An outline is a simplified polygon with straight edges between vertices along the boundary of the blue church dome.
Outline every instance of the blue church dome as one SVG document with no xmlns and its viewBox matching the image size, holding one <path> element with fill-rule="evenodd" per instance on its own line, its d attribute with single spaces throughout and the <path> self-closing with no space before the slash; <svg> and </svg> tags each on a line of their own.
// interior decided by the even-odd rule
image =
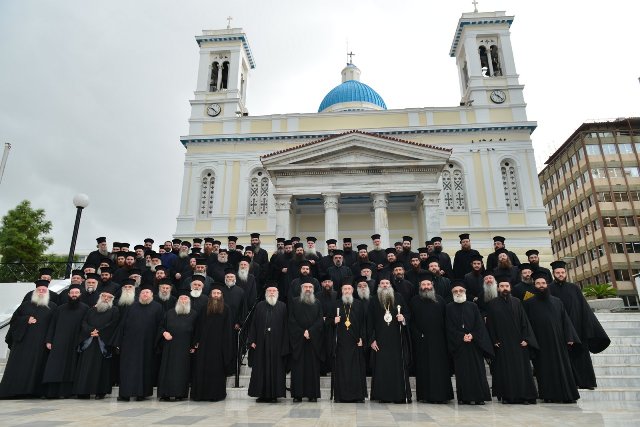
<svg viewBox="0 0 640 427">
<path fill-rule="evenodd" d="M 362 105 L 350 108 L 347 105 L 345 109 L 387 109 L 386 104 L 380 95 L 369 86 L 359 81 L 360 71 L 354 64 L 350 63 L 342 70 L 342 83 L 331 90 L 324 98 L 320 105 L 318 112 L 329 110 L 334 111 L 340 111 L 340 108 L 330 108 L 333 106 L 343 103 L 365 103 L 370 105 Z"/>
</svg>

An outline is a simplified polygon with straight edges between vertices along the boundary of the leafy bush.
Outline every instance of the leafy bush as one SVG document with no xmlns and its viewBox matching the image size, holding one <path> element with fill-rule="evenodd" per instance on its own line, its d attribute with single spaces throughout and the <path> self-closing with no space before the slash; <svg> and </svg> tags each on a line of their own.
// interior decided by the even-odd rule
<svg viewBox="0 0 640 427">
<path fill-rule="evenodd" d="M 588 286 L 582 289 L 583 295 L 586 297 L 594 297 L 597 299 L 602 299 L 615 297 L 617 296 L 617 292 L 615 288 L 609 284 L 598 284 L 594 285 Z"/>
</svg>

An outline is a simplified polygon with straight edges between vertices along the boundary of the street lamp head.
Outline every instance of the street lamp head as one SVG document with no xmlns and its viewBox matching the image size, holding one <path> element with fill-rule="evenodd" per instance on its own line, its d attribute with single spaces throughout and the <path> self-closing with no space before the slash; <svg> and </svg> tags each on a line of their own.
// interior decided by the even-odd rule
<svg viewBox="0 0 640 427">
<path fill-rule="evenodd" d="M 73 201 L 74 205 L 78 208 L 86 208 L 89 204 L 89 198 L 87 195 L 83 193 L 78 193 L 80 194 L 75 195 L 73 199 Z"/>
</svg>

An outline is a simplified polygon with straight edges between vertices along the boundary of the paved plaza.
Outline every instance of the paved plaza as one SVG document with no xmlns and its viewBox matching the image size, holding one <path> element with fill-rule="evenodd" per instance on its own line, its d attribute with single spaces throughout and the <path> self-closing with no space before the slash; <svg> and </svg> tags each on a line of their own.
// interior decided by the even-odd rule
<svg viewBox="0 0 640 427">
<path fill-rule="evenodd" d="M 292 399 L 281 399 L 279 404 L 262 404 L 246 398 L 213 403 L 195 402 L 162 402 L 152 399 L 142 402 L 117 402 L 114 396 L 101 401 L 85 400 L 28 400 L 0 401 L 0 426 L 51 426 L 136 425 L 200 425 L 261 427 L 280 426 L 502 426 L 528 425 L 533 426 L 619 426 L 640 425 L 640 403 L 627 401 L 586 401 L 568 405 L 553 404 L 523 405 L 504 405 L 495 401 L 483 406 L 467 406 L 454 404 L 436 405 L 415 403 L 411 405 L 383 404 L 368 401 L 363 404 L 336 404 L 323 399 L 316 403 L 292 403 Z"/>
</svg>

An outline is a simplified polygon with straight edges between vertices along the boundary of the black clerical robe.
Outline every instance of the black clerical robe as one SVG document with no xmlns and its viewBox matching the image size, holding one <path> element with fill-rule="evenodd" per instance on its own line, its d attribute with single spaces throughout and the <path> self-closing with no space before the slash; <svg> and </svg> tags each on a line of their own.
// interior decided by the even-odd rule
<svg viewBox="0 0 640 427">
<path fill-rule="evenodd" d="M 362 401 L 367 397 L 366 374 L 366 367 L 363 351 L 366 345 L 366 329 L 364 304 L 355 298 L 352 304 L 346 304 L 340 299 L 335 306 L 340 307 L 340 321 L 336 326 L 336 341 L 333 377 L 334 396 L 335 402 L 355 402 Z M 335 314 L 330 318 L 335 325 Z M 335 338 L 332 333 L 331 338 Z"/>
<path fill-rule="evenodd" d="M 409 302 L 417 292 L 417 286 L 407 280 L 403 278 L 397 278 L 392 276 L 391 283 L 393 288 L 395 292 L 402 294 L 403 301 Z"/>
<path fill-rule="evenodd" d="M 250 347 L 248 361 L 252 369 L 248 392 L 249 396 L 267 399 L 274 399 L 286 396 L 286 371 L 285 360 L 290 351 L 289 350 L 288 318 L 286 305 L 278 300 L 273 307 L 266 301 L 261 301 L 256 305 L 255 310 L 248 334 L 247 341 Z M 251 345 L 255 343 L 255 349 Z"/>
<path fill-rule="evenodd" d="M 375 340 L 380 351 L 371 350 L 372 358 L 372 373 L 371 400 L 376 400 L 394 402 L 403 402 L 411 399 L 411 390 L 409 385 L 408 370 L 410 362 L 409 341 L 405 325 L 401 325 L 397 320 L 397 306 L 401 306 L 401 313 L 404 314 L 406 323 L 409 324 L 409 309 L 402 296 L 399 292 L 394 292 L 394 303 L 386 307 L 382 306 L 377 296 L 372 297 L 369 303 L 367 323 L 367 335 L 369 347 Z M 385 313 L 388 308 L 392 320 L 388 324 L 384 319 Z"/>
<path fill-rule="evenodd" d="M 309 304 L 302 302 L 299 297 L 289 302 L 289 322 L 288 327 L 292 352 L 291 363 L 291 394 L 295 399 L 304 397 L 312 399 L 320 397 L 320 367 L 325 357 L 322 347 L 324 343 L 323 336 L 323 329 L 324 325 L 322 307 L 319 301 Z M 304 337 L 304 330 L 308 331 L 309 339 Z"/>
<path fill-rule="evenodd" d="M 203 313 L 198 324 L 197 337 L 198 346 L 195 355 L 192 378 L 191 399 L 198 401 L 204 400 L 211 401 L 219 401 L 226 398 L 226 378 L 232 371 L 234 365 L 235 341 L 232 335 L 232 314 L 229 306 L 225 303 L 223 313 Z"/>
<path fill-rule="evenodd" d="M 321 303 L 323 314 L 323 338 L 324 342 L 322 347 L 323 357 L 323 361 L 320 367 L 320 375 L 323 376 L 332 371 L 333 361 L 333 357 L 335 346 L 335 321 L 337 302 L 336 300 L 338 293 L 332 289 L 328 292 L 324 289 L 323 289 L 315 294 L 316 298 Z"/>
<path fill-rule="evenodd" d="M 177 314 L 174 307 L 166 312 L 160 331 L 161 333 L 168 332 L 171 336 L 171 340 L 167 340 L 163 335 L 160 339 L 162 350 L 162 357 L 159 371 L 158 390 L 157 395 L 161 398 L 175 397 L 184 398 L 188 397 L 189 386 L 191 357 L 190 350 L 194 348 L 196 343 L 196 322 L 199 316 L 192 308 L 188 314 Z"/>
<path fill-rule="evenodd" d="M 511 296 L 500 296 L 487 303 L 487 313 L 486 324 L 494 349 L 495 356 L 492 365 L 492 394 L 505 402 L 516 403 L 534 401 L 537 397 L 537 393 L 533 378 L 530 359 L 530 349 L 538 350 L 538 343 L 519 299 Z M 521 346 L 522 341 L 527 343 L 526 347 Z"/>
<path fill-rule="evenodd" d="M 473 257 L 480 255 L 478 251 L 474 249 L 464 250 L 461 249 L 457 251 L 454 257 L 453 268 L 453 279 L 464 279 L 465 274 L 469 273 L 472 269 L 471 264 Z"/>
<path fill-rule="evenodd" d="M 60 295 L 54 291 L 50 290 L 49 291 L 49 301 L 57 305 L 60 305 Z M 34 291 L 32 290 L 27 293 L 23 298 L 22 302 L 31 302 L 32 296 Z"/>
<path fill-rule="evenodd" d="M 22 303 L 13 314 L 5 340 L 11 350 L 9 356 L 0 385 L 0 398 L 5 398 L 21 396 L 42 396 L 45 392 L 41 382 L 49 350 L 45 347 L 48 328 L 57 307 L 55 303 L 49 302 L 48 306 L 38 306 L 30 301 Z M 36 323 L 27 323 L 30 317 L 36 318 Z"/>
<path fill-rule="evenodd" d="M 464 275 L 464 286 L 466 290 L 467 301 L 471 301 L 472 302 L 479 296 L 483 289 L 484 277 L 481 271 L 472 271 Z"/>
<path fill-rule="evenodd" d="M 589 306 L 579 287 L 573 283 L 553 281 L 549 286 L 551 294 L 561 299 L 565 309 L 582 343 L 580 347 L 572 348 L 570 352 L 571 365 L 578 388 L 595 388 L 597 384 L 590 353 L 599 353 L 605 350 L 610 344 L 610 340 L 597 318 Z"/>
<path fill-rule="evenodd" d="M 120 312 L 119 308 L 115 306 L 101 313 L 94 307 L 90 308 L 82 321 L 78 347 L 79 355 L 74 384 L 74 393 L 78 395 L 104 395 L 112 392 L 112 377 L 111 370 L 113 361 L 112 356 L 113 349 L 111 345 L 119 324 Z M 99 336 L 91 337 L 92 330 L 97 330 Z"/>
<path fill-rule="evenodd" d="M 486 267 L 487 271 L 491 271 L 498 266 L 498 256 L 495 251 L 487 256 Z M 507 254 L 511 262 L 514 267 L 518 267 L 520 265 L 520 261 L 515 253 L 511 251 L 507 251 Z"/>
<path fill-rule="evenodd" d="M 436 295 L 436 301 L 416 295 L 410 302 L 412 316 L 410 329 L 415 357 L 416 383 L 416 391 L 417 399 L 422 402 L 445 402 L 454 398 L 451 380 L 451 374 L 452 370 L 447 345 L 445 322 L 445 312 L 446 304 L 442 297 Z"/>
<path fill-rule="evenodd" d="M 169 295 L 169 298 L 165 300 L 161 299 L 158 294 L 154 294 L 154 301 L 158 302 L 162 307 L 163 308 L 163 312 L 166 313 L 170 310 L 175 307 L 177 300 L 177 299 L 174 295 Z"/>
<path fill-rule="evenodd" d="M 159 330 L 164 314 L 162 306 L 153 300 L 148 304 L 142 304 L 136 300 L 127 311 L 121 325 L 117 342 L 120 349 L 120 384 L 119 393 L 121 397 L 136 397 L 141 398 L 153 395 L 153 387 L 156 381 L 156 356 L 155 351 Z"/>
<path fill-rule="evenodd" d="M 46 342 L 52 344 L 43 375 L 42 381 L 47 387 L 47 396 L 55 398 L 60 397 L 67 397 L 73 395 L 73 385 L 77 360 L 77 349 L 82 321 L 89 307 L 78 300 L 76 303 L 69 303 L 61 305 L 55 310 L 47 335 Z"/>
<path fill-rule="evenodd" d="M 445 276 L 450 279 L 454 278 L 453 273 L 452 262 L 450 257 L 448 253 L 444 252 L 441 250 L 437 251 L 436 248 L 430 255 L 436 257 L 440 260 L 439 261 L 440 268 L 445 272 Z"/>
<path fill-rule="evenodd" d="M 532 355 L 538 387 L 539 399 L 561 402 L 570 402 L 580 398 L 573 374 L 569 354 L 569 342 L 574 342 L 573 346 L 580 346 L 581 342 L 560 299 L 550 295 L 545 299 L 539 295 L 524 302 L 524 308 L 538 342 L 539 351 L 532 351 Z"/>
<path fill-rule="evenodd" d="M 491 401 L 491 396 L 487 380 L 484 357 L 493 357 L 493 349 L 478 307 L 474 303 L 466 301 L 462 303 L 449 303 L 446 308 L 446 321 L 448 344 L 449 350 L 453 357 L 454 368 L 456 377 L 456 386 L 457 398 L 459 402 L 476 402 Z M 464 342 L 464 334 L 472 334 L 472 342 Z"/>
<path fill-rule="evenodd" d="M 538 293 L 533 283 L 528 283 L 520 282 L 512 288 L 512 295 L 517 298 L 524 302 L 530 298 L 534 297 Z"/>
<path fill-rule="evenodd" d="M 258 289 L 257 284 L 256 278 L 253 274 L 249 274 L 246 281 L 241 280 L 238 276 L 237 280 L 236 285 L 241 288 L 244 292 L 246 297 L 247 312 L 251 311 L 255 304 L 257 300 Z M 262 293 L 265 292 L 261 289 Z"/>
<path fill-rule="evenodd" d="M 441 276 L 436 276 L 433 281 L 434 290 L 437 292 L 435 293 L 444 299 L 445 303 L 452 302 L 451 282 L 449 278 Z"/>
</svg>

